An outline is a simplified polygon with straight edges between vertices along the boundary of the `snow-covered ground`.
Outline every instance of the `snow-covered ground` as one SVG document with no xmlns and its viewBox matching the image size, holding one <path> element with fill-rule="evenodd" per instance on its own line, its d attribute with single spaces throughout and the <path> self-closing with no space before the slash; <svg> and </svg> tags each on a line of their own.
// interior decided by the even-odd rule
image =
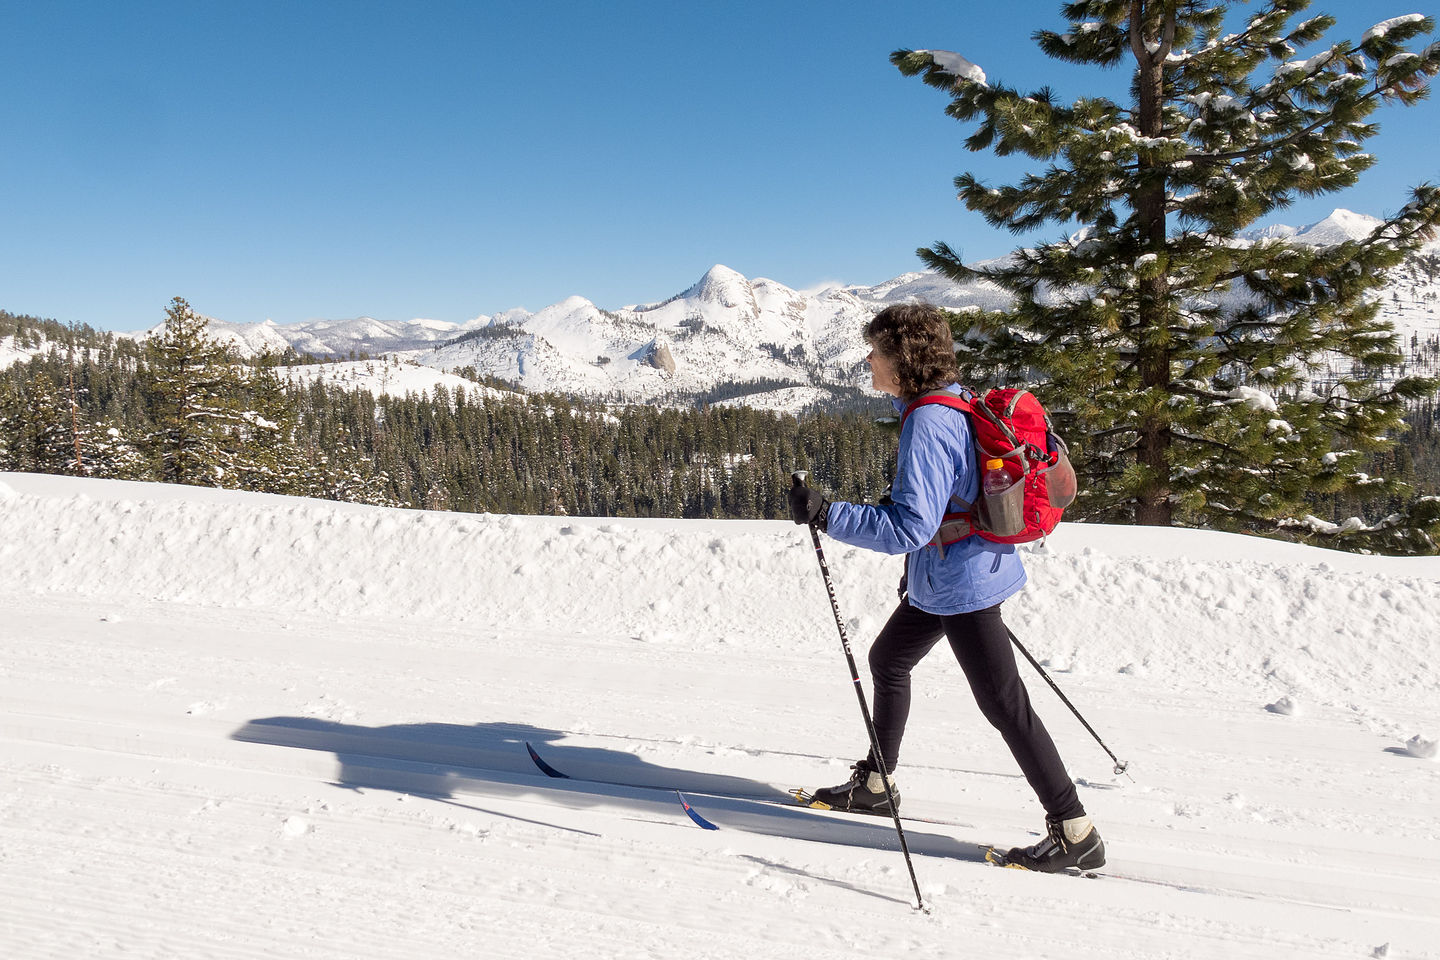
<svg viewBox="0 0 1440 960">
<path fill-rule="evenodd" d="M 917 697 L 899 779 L 908 812 L 957 822 L 906 824 L 929 914 L 917 912 L 890 823 L 770 805 L 787 787 L 841 782 L 865 746 L 861 720 L 807 535 L 787 522 L 626 521 L 422 513 L 191 488 L 0 473 L 0 957 L 91 958 L 775 957 L 1440 958 L 1440 677 L 1440 560 L 1366 558 L 1214 533 L 1070 525 L 1026 555 L 1032 586 L 1007 608 L 1011 624 L 1133 773 L 1127 780 L 1026 664 L 1032 693 L 1110 847 L 1108 877 L 1092 880 L 999 870 L 979 862 L 976 844 L 1030 842 L 1042 816 L 999 738 L 983 723 L 949 654 L 939 649 L 917 670 Z M 893 601 L 899 562 L 826 542 L 840 602 L 860 660 Z M 559 769 L 607 780 L 680 788 L 718 832 L 693 825 L 671 792 L 544 777 L 526 756 L 527 740 Z"/>
</svg>

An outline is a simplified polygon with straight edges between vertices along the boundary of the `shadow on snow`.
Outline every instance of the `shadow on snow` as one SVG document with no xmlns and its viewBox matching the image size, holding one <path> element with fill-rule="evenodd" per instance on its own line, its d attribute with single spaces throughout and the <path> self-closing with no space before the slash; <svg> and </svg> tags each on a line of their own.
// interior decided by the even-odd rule
<svg viewBox="0 0 1440 960">
<path fill-rule="evenodd" d="M 274 717 L 251 720 L 230 735 L 235 740 L 333 753 L 339 765 L 333 782 L 351 790 L 377 789 L 432 797 L 472 808 L 470 801 L 483 797 L 528 800 L 575 809 L 603 806 L 624 808 L 635 817 L 689 825 L 674 791 L 681 791 L 704 817 L 724 829 L 899 852 L 892 820 L 808 810 L 791 804 L 788 794 L 772 785 L 748 779 L 658 766 L 625 751 L 558 743 L 567 734 L 526 724 L 486 723 L 472 724 L 424 723 L 369 727 L 308 717 Z M 951 828 L 913 822 L 905 824 L 906 838 L 912 853 L 975 861 L 983 860 L 976 844 L 931 831 Z M 562 779 L 544 775 L 527 754 L 526 744 L 533 744 L 545 762 L 566 776 Z M 512 813 L 480 811 L 524 821 Z M 573 827 L 545 822 L 548 827 L 574 831 Z"/>
</svg>

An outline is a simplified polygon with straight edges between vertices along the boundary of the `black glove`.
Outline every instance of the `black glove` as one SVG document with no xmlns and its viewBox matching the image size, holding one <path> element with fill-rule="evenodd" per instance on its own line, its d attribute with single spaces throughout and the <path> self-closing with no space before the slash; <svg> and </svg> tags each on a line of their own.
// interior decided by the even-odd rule
<svg viewBox="0 0 1440 960">
<path fill-rule="evenodd" d="M 817 524 L 821 530 L 825 530 L 829 503 L 821 494 L 800 483 L 790 488 L 789 495 L 789 507 L 792 520 L 797 524 Z"/>
<path fill-rule="evenodd" d="M 898 596 L 901 601 L 905 601 L 908 596 L 908 557 L 907 563 L 899 582 L 898 591 Z"/>
</svg>

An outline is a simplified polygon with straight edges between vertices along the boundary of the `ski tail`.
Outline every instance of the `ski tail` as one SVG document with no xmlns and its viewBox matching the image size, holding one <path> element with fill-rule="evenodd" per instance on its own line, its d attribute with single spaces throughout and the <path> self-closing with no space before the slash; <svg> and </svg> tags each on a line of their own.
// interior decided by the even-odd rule
<svg viewBox="0 0 1440 960">
<path fill-rule="evenodd" d="M 681 804 L 685 812 L 693 822 L 702 828 L 708 830 L 716 830 L 720 829 L 717 825 L 706 819 L 693 809 L 683 794 L 678 789 L 675 793 Z"/>
<path fill-rule="evenodd" d="M 525 746 L 530 758 L 540 771 L 549 777 L 559 779 L 574 779 L 568 775 L 558 770 L 547 762 L 540 756 L 531 743 L 527 741 Z M 677 790 L 674 792 L 685 812 L 693 822 L 702 828 L 709 830 L 716 830 L 720 829 L 717 825 L 711 822 L 695 811 L 683 794 Z"/>
<path fill-rule="evenodd" d="M 571 778 L 567 775 L 557 770 L 540 757 L 530 742 L 526 741 L 525 746 L 530 757 L 535 764 L 543 773 L 552 778 L 567 779 Z"/>
</svg>

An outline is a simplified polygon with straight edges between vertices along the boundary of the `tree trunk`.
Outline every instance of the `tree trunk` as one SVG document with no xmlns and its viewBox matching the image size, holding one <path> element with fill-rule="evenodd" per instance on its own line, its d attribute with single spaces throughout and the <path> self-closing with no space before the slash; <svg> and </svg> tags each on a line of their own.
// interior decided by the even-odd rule
<svg viewBox="0 0 1440 960">
<path fill-rule="evenodd" d="M 1175 26 L 1173 6 L 1164 0 L 1132 0 L 1129 29 L 1132 51 L 1137 61 L 1138 127 L 1143 136 L 1154 138 L 1163 134 L 1163 66 L 1170 51 Z M 1168 324 L 1168 281 L 1163 273 L 1138 281 L 1138 366 L 1144 390 L 1167 387 L 1171 381 Z M 1169 455 L 1172 437 L 1168 422 L 1151 413 L 1141 422 L 1137 456 L 1148 475 L 1138 494 L 1134 517 L 1139 525 L 1172 525 Z M 1156 165 L 1149 150 L 1140 150 L 1138 185 L 1133 200 L 1147 252 L 1164 254 L 1166 238 L 1166 184 L 1163 170 Z"/>
<path fill-rule="evenodd" d="M 74 360 L 72 347 L 72 353 L 68 360 L 68 380 L 70 399 L 72 436 L 75 455 L 74 468 L 76 473 L 80 475 L 85 474 L 82 452 L 80 433 L 78 426 L 78 403 L 74 380 Z"/>
</svg>

